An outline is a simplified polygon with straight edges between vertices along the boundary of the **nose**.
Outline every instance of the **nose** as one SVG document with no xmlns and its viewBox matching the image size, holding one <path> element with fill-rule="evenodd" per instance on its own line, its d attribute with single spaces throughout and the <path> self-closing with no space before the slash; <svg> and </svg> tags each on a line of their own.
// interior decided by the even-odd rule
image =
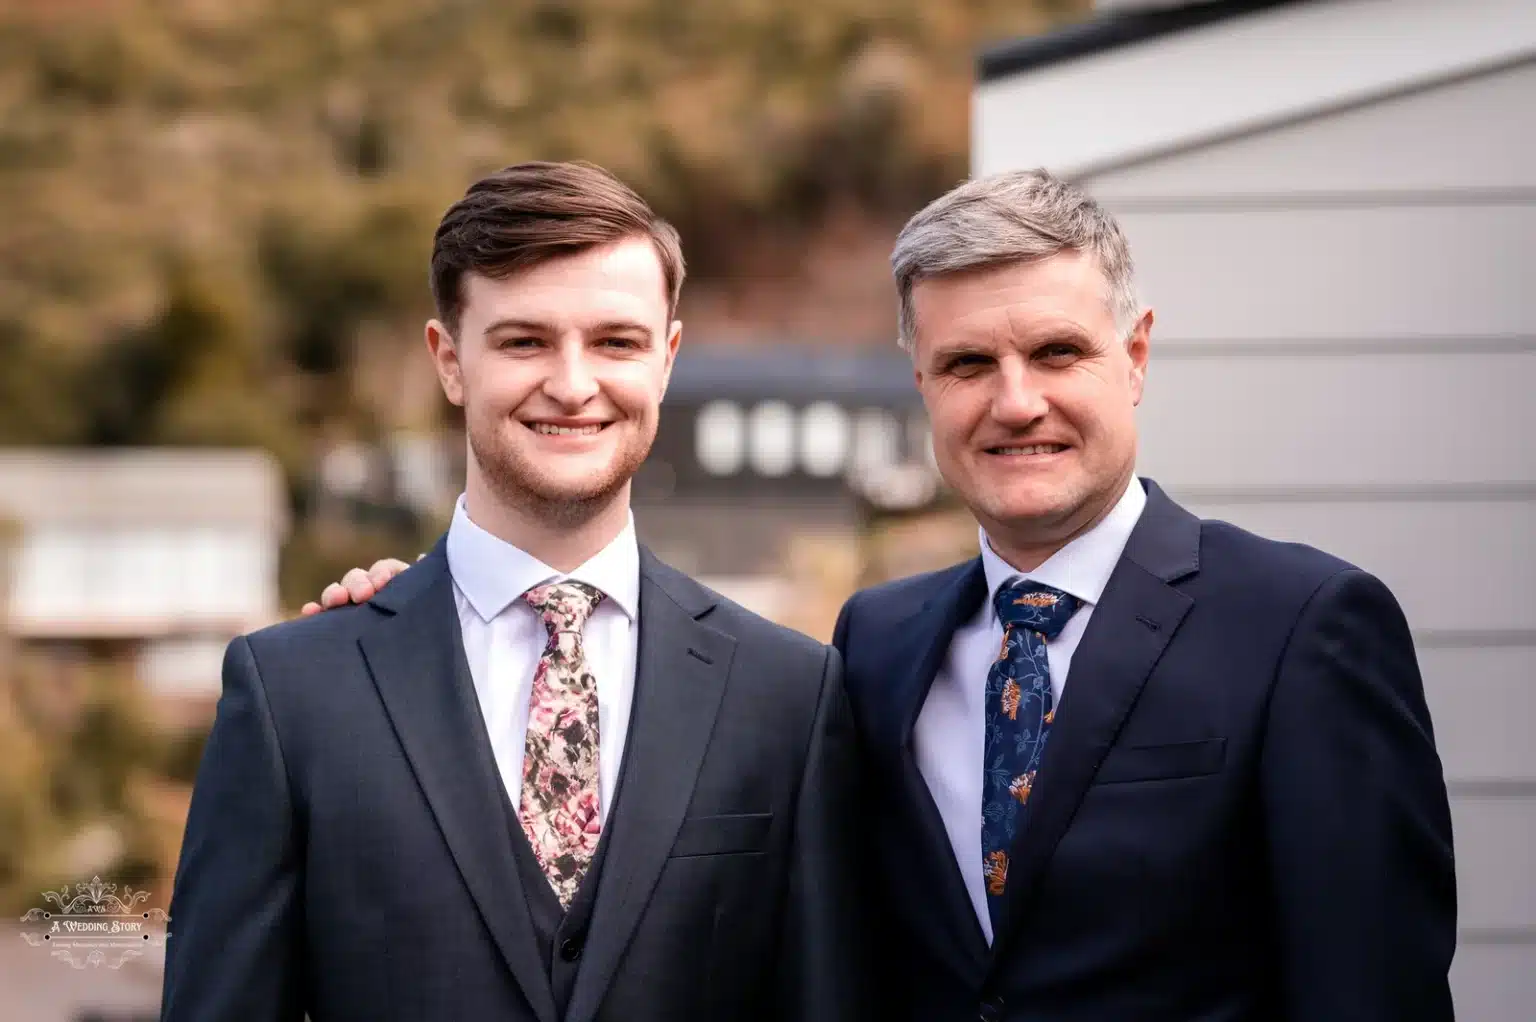
<svg viewBox="0 0 1536 1022">
<path fill-rule="evenodd" d="M 1023 359 L 1006 358 L 1002 361 L 996 374 L 997 388 L 992 400 L 992 416 L 998 423 L 1011 428 L 1026 427 L 1047 414 L 1049 406 L 1039 382 Z"/>
<path fill-rule="evenodd" d="M 573 412 L 578 410 L 599 393 L 599 386 L 584 343 L 569 343 L 561 346 L 557 353 L 554 365 L 545 380 L 543 389 L 546 394 L 565 409 Z"/>
</svg>

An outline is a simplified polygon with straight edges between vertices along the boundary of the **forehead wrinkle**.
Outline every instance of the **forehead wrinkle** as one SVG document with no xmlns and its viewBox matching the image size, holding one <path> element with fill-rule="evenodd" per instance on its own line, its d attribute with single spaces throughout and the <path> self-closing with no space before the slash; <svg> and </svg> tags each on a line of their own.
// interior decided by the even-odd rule
<svg viewBox="0 0 1536 1022">
<path fill-rule="evenodd" d="M 1095 333 L 1089 326 L 1068 313 L 1053 311 L 1031 315 L 1030 310 L 1018 305 L 1008 307 L 1006 316 L 1010 340 L 1027 344 L 1050 340 L 1071 340 L 1079 342 L 1095 342 Z"/>
</svg>

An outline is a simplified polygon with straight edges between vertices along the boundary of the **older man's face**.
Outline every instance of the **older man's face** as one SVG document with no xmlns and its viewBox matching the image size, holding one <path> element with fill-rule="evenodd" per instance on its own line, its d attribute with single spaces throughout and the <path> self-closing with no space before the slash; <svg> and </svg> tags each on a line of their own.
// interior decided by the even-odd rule
<svg viewBox="0 0 1536 1022">
<path fill-rule="evenodd" d="M 1065 252 L 1036 262 L 1010 264 L 922 280 L 914 288 L 916 378 L 931 420 L 937 464 L 943 476 L 975 514 L 999 552 L 1022 570 L 1030 570 L 1059 546 L 1097 521 L 1119 497 L 1133 472 L 1137 446 L 1134 409 L 1141 399 L 1152 316 L 1146 311 L 1126 341 L 1115 326 L 1101 269 L 1093 255 Z"/>
</svg>

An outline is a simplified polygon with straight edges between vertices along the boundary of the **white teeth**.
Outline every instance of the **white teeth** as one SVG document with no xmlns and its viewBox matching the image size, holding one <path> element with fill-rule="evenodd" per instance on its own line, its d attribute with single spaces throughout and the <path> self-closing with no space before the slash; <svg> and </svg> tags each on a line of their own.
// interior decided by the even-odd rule
<svg viewBox="0 0 1536 1022">
<path fill-rule="evenodd" d="M 1030 455 L 1055 453 L 1066 448 L 1062 445 L 1048 444 L 1046 445 L 1036 445 L 1021 447 L 1007 447 L 997 448 L 999 453 L 1005 455 Z"/>
<path fill-rule="evenodd" d="M 589 435 L 596 434 L 602 427 L 600 423 L 581 427 L 563 427 L 550 424 L 540 423 L 533 426 L 536 432 L 547 435 Z"/>
</svg>

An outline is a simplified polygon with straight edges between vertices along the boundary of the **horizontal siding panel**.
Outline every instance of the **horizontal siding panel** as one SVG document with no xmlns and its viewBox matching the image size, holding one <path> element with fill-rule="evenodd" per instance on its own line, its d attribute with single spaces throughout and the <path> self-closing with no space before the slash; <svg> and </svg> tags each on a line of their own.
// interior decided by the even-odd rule
<svg viewBox="0 0 1536 1022">
<path fill-rule="evenodd" d="M 1462 931 L 1492 930 L 1515 931 L 1536 928 L 1536 845 L 1536 799 L 1519 797 L 1452 797 L 1452 808 L 1458 888 L 1458 925 Z"/>
<path fill-rule="evenodd" d="M 1529 1022 L 1536 1010 L 1536 943 L 1525 945 L 1470 945 L 1464 942 L 1458 948 L 1451 969 L 1451 983 L 1457 1018 L 1469 1022 Z"/>
<path fill-rule="evenodd" d="M 1195 30 L 1176 32 L 979 83 L 971 107 L 973 171 L 982 175 L 1013 167 L 1048 166 L 1072 175 L 1316 111 L 1320 107 L 1380 96 L 1386 92 L 1526 56 L 1536 35 L 1536 5 L 1522 0 L 1335 0 L 1327 3 L 1285 4 Z"/>
<path fill-rule="evenodd" d="M 1532 579 L 1536 579 L 1536 501 L 1295 503 L 1236 503 L 1190 502 L 1191 509 L 1202 516 L 1228 521 L 1273 539 L 1306 543 L 1325 550 L 1379 576 L 1392 589 L 1415 631 L 1536 631 L 1536 599 L 1531 598 Z M 1472 598 L 1447 599 L 1447 594 L 1472 594 Z"/>
<path fill-rule="evenodd" d="M 1350 192 L 1426 192 L 1536 188 L 1536 133 L 1531 130 L 1531 100 L 1536 94 L 1535 60 L 1326 115 L 1306 119 L 1090 177 L 1083 183 L 1111 207 L 1150 200 Z"/>
<path fill-rule="evenodd" d="M 1531 742 L 1531 728 L 1536 719 L 1536 645 L 1476 648 L 1420 648 L 1418 656 L 1438 746 L 1448 781 L 1454 785 L 1500 782 L 1536 785 L 1536 743 Z"/>
<path fill-rule="evenodd" d="M 1536 393 L 1536 352 L 1472 355 L 1360 355 L 1332 358 L 1274 356 L 1156 361 L 1155 349 L 1145 398 L 1139 411 L 1143 440 L 1139 469 L 1175 491 L 1179 486 L 1220 488 L 1408 486 L 1536 483 L 1536 415 L 1531 396 Z"/>
<path fill-rule="evenodd" d="M 1120 217 L 1133 253 L 1144 298 L 1157 309 L 1156 340 L 1234 345 L 1246 340 L 1530 336 L 1536 333 L 1536 289 L 1529 284 L 1529 267 L 1536 264 L 1536 202 L 1504 205 L 1373 208 L 1315 208 L 1128 213 Z"/>
</svg>

